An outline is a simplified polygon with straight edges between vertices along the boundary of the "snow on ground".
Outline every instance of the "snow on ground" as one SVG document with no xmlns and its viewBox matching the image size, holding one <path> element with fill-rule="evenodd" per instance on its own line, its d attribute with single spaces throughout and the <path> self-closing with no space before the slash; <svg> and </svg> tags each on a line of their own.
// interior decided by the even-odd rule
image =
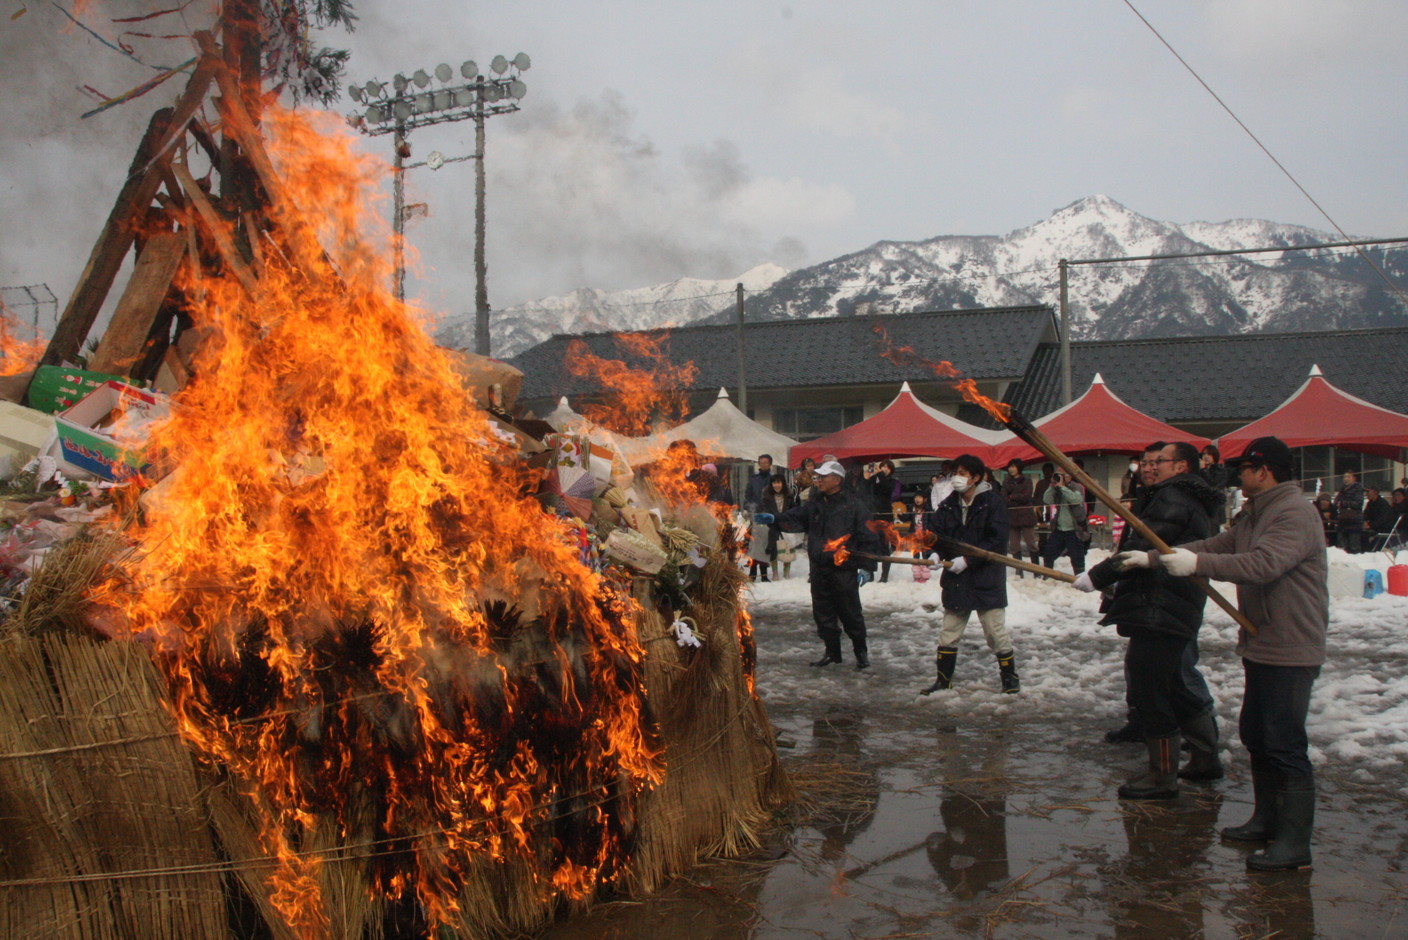
<svg viewBox="0 0 1408 940">
<path fill-rule="evenodd" d="M 822 652 L 811 617 L 806 561 L 798 558 L 790 579 L 752 585 L 750 602 L 758 643 L 758 690 L 768 705 L 787 711 L 825 709 L 830 703 L 861 702 L 876 708 L 923 709 L 937 716 L 1095 720 L 1116 728 L 1124 718 L 1122 658 L 1126 641 L 1097 622 L 1099 597 L 1050 580 L 1009 578 L 1007 622 L 1023 687 L 1020 696 L 1000 695 L 996 662 L 987 648 L 975 614 L 961 642 L 953 689 L 924 698 L 916 693 L 933 681 L 940 592 L 937 576 L 925 584 L 914 582 L 909 566 L 894 565 L 888 583 L 872 583 L 861 590 L 867 621 L 872 669 L 857 673 L 848 643 L 843 637 L 844 664 L 820 669 L 807 666 Z M 1408 598 L 1384 593 L 1374 598 L 1332 596 L 1327 661 L 1314 690 L 1308 723 L 1312 759 L 1357 781 L 1408 791 Z M 1224 759 L 1245 762 L 1235 731 L 1242 690 L 1242 665 L 1235 655 L 1236 629 L 1232 619 L 1209 601 L 1200 643 L 1202 668 L 1217 701 L 1223 732 Z M 1391 561 L 1382 553 L 1352 556 L 1330 548 L 1330 563 L 1386 571 Z M 1235 586 L 1216 584 L 1226 597 L 1235 598 Z M 1097 550 L 1090 552 L 1090 565 L 1107 555 Z M 1069 571 L 1065 558 L 1057 566 Z"/>
</svg>

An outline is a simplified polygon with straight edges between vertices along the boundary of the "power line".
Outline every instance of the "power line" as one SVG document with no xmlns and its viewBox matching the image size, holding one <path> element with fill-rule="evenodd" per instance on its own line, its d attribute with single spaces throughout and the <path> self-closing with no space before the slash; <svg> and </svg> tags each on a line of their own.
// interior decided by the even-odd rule
<svg viewBox="0 0 1408 940">
<path fill-rule="evenodd" d="M 1122 0 L 1125 4 L 1199 83 L 1275 165 L 1348 243 L 1352 243 L 1348 234 L 1241 119 L 1134 5 L 1132 0 Z M 1396 284 L 1361 250 L 1360 256 L 1394 292 L 1408 302 L 1408 294 Z"/>
</svg>

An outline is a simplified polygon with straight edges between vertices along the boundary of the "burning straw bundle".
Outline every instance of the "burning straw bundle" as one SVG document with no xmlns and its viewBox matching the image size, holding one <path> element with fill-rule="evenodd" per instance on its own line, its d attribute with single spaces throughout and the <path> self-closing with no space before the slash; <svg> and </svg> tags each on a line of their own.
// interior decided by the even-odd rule
<svg viewBox="0 0 1408 940">
<path fill-rule="evenodd" d="M 48 935 L 103 935 L 99 920 L 139 923 L 138 936 L 379 937 L 382 933 L 473 937 L 527 931 L 609 886 L 648 890 L 704 853 L 750 846 L 769 807 L 788 792 L 751 681 L 751 628 L 738 604 L 740 575 L 721 551 L 710 552 L 691 612 L 705 647 L 676 648 L 652 593 L 585 567 L 571 529 L 531 496 L 536 480 L 511 436 L 465 394 L 450 361 L 387 290 L 390 262 L 359 236 L 368 219 L 347 196 L 375 184 L 380 170 L 295 115 L 268 109 L 256 124 L 246 107 L 260 99 L 233 79 L 209 36 L 199 36 L 204 54 L 172 117 L 148 141 L 129 200 L 184 258 L 146 305 L 199 332 L 188 358 L 134 357 L 194 377 L 147 445 L 154 466 L 173 468 L 127 535 L 136 547 L 97 599 L 111 644 L 64 636 L 14 642 L 0 668 L 14 675 L 0 720 L 0 796 L 40 828 L 84 830 L 90 842 L 32 837 L 0 890 L 11 924 L 39 909 Z M 190 127 L 205 151 L 210 132 L 191 119 L 210 85 L 217 85 L 228 165 L 247 175 L 237 198 L 263 202 L 219 208 L 191 160 L 173 160 L 173 143 Z M 107 736 L 102 762 L 66 748 L 47 764 L 41 754 L 78 731 L 82 748 Z M 124 912 L 142 878 L 170 908 Z M 147 802 L 96 803 L 103 791 L 149 796 Z M 123 241 L 112 219 L 94 258 Z M 66 792 L 67 805 L 37 800 L 44 788 Z M 109 712 L 122 718 L 89 733 L 86 723 Z M 205 794 L 202 808 L 190 766 L 193 754 Z M 219 925 L 222 884 L 231 919 Z M 63 343 L 79 328 L 66 311 Z M 160 184 L 168 198 L 147 207 Z"/>
</svg>

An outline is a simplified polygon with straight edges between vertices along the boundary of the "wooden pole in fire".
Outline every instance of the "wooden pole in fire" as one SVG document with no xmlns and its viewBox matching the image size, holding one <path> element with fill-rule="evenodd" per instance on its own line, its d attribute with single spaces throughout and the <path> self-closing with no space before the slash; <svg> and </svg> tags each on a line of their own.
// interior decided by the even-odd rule
<svg viewBox="0 0 1408 940">
<path fill-rule="evenodd" d="M 1162 554 L 1172 554 L 1173 548 L 1166 543 L 1145 523 L 1126 506 L 1118 501 L 1028 421 L 1014 411 L 1009 411 L 1006 417 L 1000 419 L 1013 433 L 1045 455 L 1078 481 L 1103 504 L 1118 515 Z M 1227 613 L 1252 636 L 1257 633 L 1255 626 L 1204 577 L 1193 575 L 1189 579 L 1209 598 Z"/>
<path fill-rule="evenodd" d="M 1068 583 L 1073 583 L 1077 576 L 998 553 L 992 552 L 965 543 L 953 541 L 951 550 L 956 554 L 962 554 L 1018 569 L 1031 572 Z M 932 566 L 928 559 L 905 556 L 885 556 L 856 552 L 856 556 L 880 562 L 918 566 Z M 946 561 L 941 564 L 946 568 L 950 563 Z"/>
</svg>

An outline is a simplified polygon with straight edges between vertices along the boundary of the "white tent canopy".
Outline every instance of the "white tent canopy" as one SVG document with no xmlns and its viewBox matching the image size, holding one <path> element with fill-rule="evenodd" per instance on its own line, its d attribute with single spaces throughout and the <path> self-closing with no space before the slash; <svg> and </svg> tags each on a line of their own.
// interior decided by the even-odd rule
<svg viewBox="0 0 1408 940">
<path fill-rule="evenodd" d="M 749 418 L 733 405 L 726 390 L 721 388 L 717 399 L 712 406 L 693 418 L 671 429 L 641 438 L 621 439 L 628 460 L 633 464 L 647 462 L 661 454 L 671 442 L 688 439 L 696 443 L 701 454 L 714 457 L 753 461 L 763 453 L 772 455 L 777 466 L 786 467 L 790 450 L 797 442 L 768 428 Z"/>
</svg>

